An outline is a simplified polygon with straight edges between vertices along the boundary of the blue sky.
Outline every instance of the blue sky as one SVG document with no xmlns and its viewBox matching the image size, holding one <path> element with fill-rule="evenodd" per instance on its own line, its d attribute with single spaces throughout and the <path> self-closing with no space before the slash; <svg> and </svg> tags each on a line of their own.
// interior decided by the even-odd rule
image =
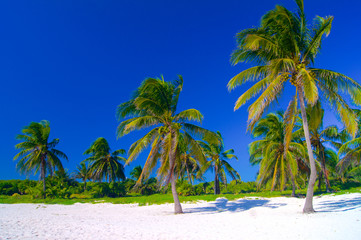
<svg viewBox="0 0 361 240">
<path fill-rule="evenodd" d="M 219 130 L 224 137 L 226 148 L 234 148 L 239 160 L 231 163 L 245 181 L 254 180 L 258 168 L 249 166 L 247 145 L 253 140 L 246 131 L 247 115 L 247 105 L 234 112 L 233 107 L 237 98 L 248 86 L 243 86 L 230 93 L 225 88 L 230 78 L 251 65 L 243 64 L 230 66 L 230 55 L 235 46 L 235 34 L 241 30 L 258 25 L 262 15 L 279 3 L 291 9 L 297 8 L 292 0 L 216 1 L 195 0 L 175 1 L 105 1 L 96 0 L 72 1 L 14 1 L 0 1 L 0 47 L 0 77 L 1 81 L 0 94 L 1 124 L 0 153 L 0 179 L 22 179 L 26 177 L 17 173 L 13 156 L 17 153 L 13 146 L 18 143 L 14 138 L 30 121 L 50 120 L 52 138 L 61 138 L 58 148 L 68 155 L 69 162 L 64 161 L 64 166 L 71 172 L 84 158 L 83 153 L 97 137 L 105 137 L 113 149 L 128 148 L 130 144 L 142 136 L 142 132 L 131 134 L 117 140 L 115 132 L 118 124 L 115 114 L 116 107 L 121 103 L 128 100 L 131 94 L 145 78 L 163 75 L 167 81 L 181 75 L 184 79 L 184 88 L 179 100 L 179 110 L 193 108 L 200 110 L 205 117 L 202 126 L 215 131 Z M 359 14 L 361 4 L 359 0 L 338 1 L 330 0 L 305 1 L 305 9 L 310 24 L 315 15 L 326 16 L 331 15 L 335 17 L 330 36 L 324 40 L 322 51 L 316 60 L 316 66 L 334 70 L 345 74 L 361 82 L 361 58 Z M 143 164 L 146 156 L 144 154 L 126 168 L 127 175 L 134 166 Z M 288 87 L 279 105 L 284 107 L 294 90 Z M 337 123 L 329 108 L 326 118 L 328 124 Z M 213 178 L 208 173 L 209 181 Z"/>
</svg>

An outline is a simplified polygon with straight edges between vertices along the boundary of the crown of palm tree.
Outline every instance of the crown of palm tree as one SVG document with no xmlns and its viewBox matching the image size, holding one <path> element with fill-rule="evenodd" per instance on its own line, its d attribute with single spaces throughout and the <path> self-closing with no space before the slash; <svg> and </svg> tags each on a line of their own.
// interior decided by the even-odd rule
<svg viewBox="0 0 361 240">
<path fill-rule="evenodd" d="M 113 182 L 119 179 L 125 180 L 124 167 L 121 161 L 126 162 L 125 158 L 118 155 L 125 154 L 125 150 L 121 149 L 111 152 L 110 146 L 105 138 L 100 137 L 94 141 L 91 145 L 89 149 L 84 152 L 85 155 L 92 155 L 85 160 L 91 162 L 90 169 L 91 174 L 92 172 L 92 177 L 99 180 L 103 178 Z"/>
<path fill-rule="evenodd" d="M 44 120 L 39 123 L 34 122 L 22 129 L 22 134 L 17 135 L 16 139 L 24 141 L 14 146 L 21 151 L 14 157 L 14 160 L 18 160 L 17 167 L 19 171 L 26 174 L 32 171 L 36 174 L 42 167 L 42 163 L 44 163 L 45 167 L 44 171 L 51 174 L 55 171 L 55 168 L 64 171 L 60 158 L 68 159 L 66 155 L 62 152 L 54 148 L 59 143 L 59 139 L 54 139 L 49 143 L 50 127 L 50 122 Z M 45 175 L 40 177 L 45 177 Z"/>
<path fill-rule="evenodd" d="M 119 119 L 126 118 L 130 118 L 120 123 L 117 129 L 118 137 L 122 137 L 132 131 L 150 127 L 154 127 L 143 137 L 131 145 L 129 150 L 127 163 L 133 161 L 146 147 L 151 146 L 151 150 L 149 154 L 141 175 L 138 181 L 139 184 L 142 179 L 148 177 L 152 169 L 154 169 L 158 160 L 161 160 L 161 164 L 158 170 L 158 177 L 162 178 L 166 176 L 163 180 L 167 183 L 173 172 L 176 162 L 169 164 L 169 155 L 175 155 L 177 150 L 179 141 L 187 141 L 190 151 L 197 156 L 197 160 L 204 161 L 205 158 L 199 145 L 193 137 L 201 137 L 207 135 L 211 140 L 213 133 L 189 122 L 202 122 L 203 116 L 197 109 L 189 109 L 176 113 L 179 95 L 183 86 L 183 80 L 180 75 L 178 80 L 168 82 L 163 79 L 147 78 L 141 85 L 134 94 L 131 100 L 118 106 L 117 113 Z"/>
<path fill-rule="evenodd" d="M 307 24 L 302 0 L 296 0 L 298 11 L 294 13 L 281 6 L 277 6 L 263 16 L 260 27 L 243 30 L 237 36 L 238 48 L 232 53 L 232 60 L 233 64 L 250 61 L 259 64 L 257 66 L 244 70 L 229 81 L 228 85 L 229 91 L 249 81 L 257 81 L 252 87 L 239 97 L 235 105 L 236 110 L 256 95 L 261 94 L 249 108 L 249 129 L 252 130 L 255 124 L 269 105 L 280 96 L 287 81 L 296 87 L 296 93 L 301 91 L 308 103 L 314 105 L 322 95 L 336 110 L 349 133 L 354 136 L 357 131 L 357 119 L 351 108 L 343 98 L 341 93 L 348 93 L 355 104 L 361 105 L 361 88 L 358 83 L 343 74 L 332 71 L 313 67 L 316 57 L 320 50 L 322 38 L 330 33 L 333 17 L 322 18 L 318 16 L 314 20 L 314 25 L 310 28 Z"/>
<path fill-rule="evenodd" d="M 248 129 L 252 131 L 256 123 L 270 104 L 280 96 L 286 83 L 290 82 L 296 89 L 294 97 L 291 101 L 286 112 L 285 148 L 283 153 L 287 153 L 297 110 L 298 99 L 299 99 L 307 148 L 311 169 L 304 211 L 306 213 L 314 212 L 312 201 L 313 197 L 313 187 L 316 181 L 317 173 L 310 140 L 305 105 L 305 99 L 310 106 L 315 104 L 320 97 L 325 98 L 336 111 L 348 132 L 354 137 L 357 132 L 358 127 L 356 115 L 343 98 L 343 93 L 347 93 L 351 98 L 354 104 L 361 105 L 361 86 L 352 79 L 340 73 L 332 71 L 313 67 L 315 59 L 320 50 L 323 37 L 329 35 L 333 17 L 324 18 L 317 16 L 311 29 L 307 24 L 304 9 L 303 0 L 295 0 L 299 10 L 294 13 L 281 6 L 277 6 L 262 17 L 260 27 L 247 29 L 237 34 L 238 48 L 233 52 L 232 57 L 233 64 L 250 61 L 255 63 L 259 66 L 252 67 L 243 71 L 230 80 L 228 84 L 229 90 L 250 81 L 256 81 L 256 83 L 238 98 L 234 108 L 237 109 L 258 94 L 260 96 L 249 106 Z"/>
</svg>

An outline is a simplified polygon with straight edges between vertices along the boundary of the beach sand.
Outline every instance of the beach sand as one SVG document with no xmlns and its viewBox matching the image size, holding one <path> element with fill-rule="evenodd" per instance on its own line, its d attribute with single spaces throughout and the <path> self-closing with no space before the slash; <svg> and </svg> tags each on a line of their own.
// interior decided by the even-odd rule
<svg viewBox="0 0 361 240">
<path fill-rule="evenodd" d="M 139 206 L 132 204 L 125 205 L 104 203 L 98 204 L 53 205 L 35 204 L 0 204 L 0 239 L 157 239 L 260 239 L 285 239 L 289 240 L 298 239 L 361 239 L 361 194 L 356 193 L 334 196 L 329 195 L 314 198 L 315 214 L 302 214 L 304 199 L 280 197 L 276 198 L 250 198 L 231 201 L 221 198 L 213 202 L 205 202 L 182 204 L 185 214 L 177 215 L 173 214 L 173 204 L 168 204 L 145 206 Z"/>
</svg>

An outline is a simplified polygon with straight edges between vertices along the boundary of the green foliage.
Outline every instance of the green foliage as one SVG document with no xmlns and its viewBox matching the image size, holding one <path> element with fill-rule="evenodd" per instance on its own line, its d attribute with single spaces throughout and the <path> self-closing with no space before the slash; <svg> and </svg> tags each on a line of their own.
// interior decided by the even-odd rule
<svg viewBox="0 0 361 240">
<path fill-rule="evenodd" d="M 110 146 L 105 138 L 100 137 L 93 142 L 89 148 L 83 153 L 91 156 L 85 160 L 90 162 L 89 170 L 85 163 L 81 166 L 78 170 L 77 176 L 81 178 L 85 181 L 90 178 L 100 181 L 103 179 L 110 182 L 113 182 L 120 179 L 125 180 L 124 167 L 121 162 L 126 162 L 125 158 L 118 155 L 125 154 L 125 150 L 121 149 L 111 152 Z"/>
<path fill-rule="evenodd" d="M 222 193 L 230 193 L 237 194 L 244 193 L 257 192 L 257 183 L 255 182 L 243 182 L 239 180 L 233 180 L 225 187 L 223 188 Z"/>
<path fill-rule="evenodd" d="M 37 183 L 37 181 L 27 180 L 0 180 L 0 195 L 11 195 L 15 193 L 22 194 L 20 195 L 26 194 L 27 189 L 28 189 L 35 186 Z"/>
<path fill-rule="evenodd" d="M 196 192 L 193 186 L 194 185 L 192 185 L 186 181 L 178 181 L 177 184 L 177 192 L 178 192 L 180 196 L 192 196 L 196 195 Z"/>
</svg>

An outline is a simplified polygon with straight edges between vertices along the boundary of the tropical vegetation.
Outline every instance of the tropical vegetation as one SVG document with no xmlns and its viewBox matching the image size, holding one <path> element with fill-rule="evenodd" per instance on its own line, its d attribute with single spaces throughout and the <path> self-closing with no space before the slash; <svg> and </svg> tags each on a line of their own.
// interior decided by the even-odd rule
<svg viewBox="0 0 361 240">
<path fill-rule="evenodd" d="M 119 124 L 117 131 L 119 138 L 133 131 L 145 128 L 154 127 L 143 137 L 132 144 L 128 152 L 127 164 L 132 161 L 147 147 L 152 146 L 137 183 L 139 184 L 142 179 L 149 176 L 150 171 L 154 169 L 159 161 L 160 165 L 156 174 L 164 184 L 170 183 L 174 200 L 175 213 L 183 213 L 176 188 L 176 173 L 174 170 L 178 162 L 177 160 L 181 141 L 186 141 L 192 154 L 197 156 L 197 161 L 202 163 L 206 160 L 200 145 L 194 138 L 194 136 L 203 136 L 212 139 L 213 133 L 192 123 L 192 121 L 201 122 L 203 118 L 202 114 L 196 109 L 189 109 L 176 113 L 180 93 L 183 87 L 183 80 L 181 76 L 176 80 L 168 82 L 161 78 L 160 79 L 150 78 L 146 78 L 130 100 L 118 106 L 118 115 L 119 119 L 128 118 Z"/>
<path fill-rule="evenodd" d="M 253 66 L 239 73 L 228 82 L 228 89 L 232 90 L 249 82 L 253 82 L 252 86 L 239 97 L 234 107 L 235 111 L 255 97 L 248 109 L 248 130 L 254 139 L 248 146 L 250 163 L 260 168 L 255 182 L 242 182 L 239 173 L 235 170 L 237 162 L 230 162 L 237 159 L 234 149 L 226 148 L 222 134 L 200 127 L 204 116 L 195 108 L 178 111 L 183 84 L 182 76 L 172 81 L 165 81 L 163 77 L 145 79 L 130 98 L 118 106 L 116 114 L 119 122 L 116 132 L 118 139 L 137 130 L 144 135 L 130 146 L 128 150 L 120 149 L 113 151 L 105 138 L 99 137 L 85 151 L 86 159 L 81 161 L 73 173 L 64 168 L 61 159 L 69 160 L 67 155 L 56 148 L 59 142 L 58 138 L 50 140 L 50 125 L 49 121 L 33 122 L 23 128 L 21 133 L 16 137 L 20 142 L 15 147 L 19 152 L 14 156 L 19 172 L 27 175 L 40 173 L 39 180 L 0 180 L 0 202 L 44 202 L 49 203 L 100 202 L 131 203 L 136 201 L 140 204 L 174 202 L 174 213 L 183 213 L 181 201 L 212 200 L 221 195 L 231 199 L 244 196 L 307 196 L 303 210 L 306 214 L 313 212 L 313 194 L 341 191 L 347 189 L 360 191 L 361 184 L 361 111 L 357 108 L 361 103 L 361 87 L 356 81 L 340 73 L 315 67 L 315 58 L 320 51 L 322 40 L 330 33 L 333 17 L 315 17 L 313 25 L 308 24 L 304 11 L 304 0 L 296 0 L 297 11 L 293 12 L 279 5 L 262 17 L 260 26 L 243 30 L 237 34 L 237 48 L 233 53 L 231 59 L 234 65 L 244 62 L 251 62 Z M 294 92 L 285 110 L 272 111 L 271 104 L 278 101 L 287 85 L 293 86 Z M 327 125 L 324 120 L 325 111 L 322 107 L 325 101 L 335 110 L 342 124 Z M 126 171 L 132 162 L 142 157 L 141 152 L 148 152 L 143 166 L 138 164 L 129 172 L 130 177 L 126 178 Z M 212 171 L 214 181 L 206 182 L 206 173 Z M 318 189 L 314 185 L 318 179 Z M 344 98 L 350 96 L 351 101 Z"/>
<path fill-rule="evenodd" d="M 29 126 L 23 127 L 22 134 L 18 134 L 16 138 L 23 142 L 16 144 L 15 148 L 21 151 L 15 155 L 14 160 L 18 160 L 17 165 L 18 170 L 22 173 L 28 174 L 32 172 L 37 173 L 40 171 L 40 177 L 43 182 L 43 197 L 46 198 L 46 175 L 48 174 L 53 175 L 54 171 L 58 168 L 58 171 L 64 171 L 60 158 L 68 159 L 66 155 L 61 151 L 55 148 L 59 141 L 57 138 L 49 141 L 50 133 L 50 123 L 44 120 L 38 123 L 32 122 Z"/>
<path fill-rule="evenodd" d="M 295 0 L 298 8 L 296 12 L 292 12 L 282 6 L 277 6 L 262 17 L 260 26 L 243 30 L 237 34 L 237 48 L 232 55 L 232 61 L 234 65 L 243 62 L 254 62 L 256 66 L 246 69 L 231 79 L 228 84 L 228 89 L 231 90 L 250 81 L 255 81 L 254 85 L 239 97 L 235 105 L 235 110 L 245 104 L 253 97 L 259 96 L 248 108 L 248 128 L 251 132 L 255 125 L 272 102 L 276 101 L 280 96 L 287 82 L 294 86 L 295 92 L 286 111 L 286 124 L 285 139 L 289 141 L 298 107 L 301 109 L 301 113 L 310 167 L 310 174 L 307 195 L 303 211 L 307 213 L 314 212 L 312 201 L 317 172 L 310 138 L 310 134 L 306 111 L 307 104 L 313 106 L 320 98 L 324 98 L 335 110 L 348 132 L 354 137 L 358 127 L 356 115 L 343 97 L 347 94 L 351 97 L 353 104 L 361 105 L 361 87 L 356 81 L 340 73 L 325 69 L 315 68 L 315 59 L 320 50 L 323 38 L 330 33 L 333 17 L 315 17 L 313 26 L 308 24 L 304 10 L 304 0 Z"/>
</svg>

